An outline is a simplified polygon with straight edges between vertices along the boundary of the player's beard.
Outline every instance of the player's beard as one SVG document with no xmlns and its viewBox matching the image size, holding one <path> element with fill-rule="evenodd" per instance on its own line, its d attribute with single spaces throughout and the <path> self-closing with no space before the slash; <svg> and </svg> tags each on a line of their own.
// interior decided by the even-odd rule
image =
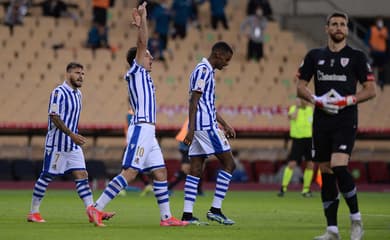
<svg viewBox="0 0 390 240">
<path fill-rule="evenodd" d="M 333 42 L 338 43 L 339 43 L 345 40 L 346 36 L 347 35 L 343 33 L 339 34 L 341 33 L 333 33 L 335 34 L 331 34 L 330 37 L 331 38 Z"/>
<path fill-rule="evenodd" d="M 82 80 L 78 81 L 80 79 L 74 78 L 70 78 L 70 82 L 73 87 L 76 88 L 80 88 L 82 85 Z"/>
</svg>

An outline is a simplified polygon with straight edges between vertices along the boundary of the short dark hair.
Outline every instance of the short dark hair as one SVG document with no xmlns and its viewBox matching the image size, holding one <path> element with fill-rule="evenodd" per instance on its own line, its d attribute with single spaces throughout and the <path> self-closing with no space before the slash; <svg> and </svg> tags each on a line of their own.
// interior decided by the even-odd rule
<svg viewBox="0 0 390 240">
<path fill-rule="evenodd" d="M 330 19 L 334 17 L 340 17 L 345 19 L 348 24 L 348 15 L 346 13 L 340 12 L 335 12 L 327 16 L 326 21 L 326 25 L 329 25 Z"/>
<path fill-rule="evenodd" d="M 223 52 L 233 54 L 233 51 L 229 44 L 225 43 L 227 42 L 221 41 L 216 43 L 215 43 L 212 48 L 212 52 L 222 51 Z"/>
<path fill-rule="evenodd" d="M 128 63 L 131 66 L 132 65 L 137 53 L 137 47 L 133 47 L 128 50 L 126 58 Z"/>
<path fill-rule="evenodd" d="M 70 72 L 70 70 L 77 68 L 79 68 L 84 69 L 83 65 L 77 62 L 71 62 L 67 65 L 66 70 L 66 72 Z"/>
</svg>

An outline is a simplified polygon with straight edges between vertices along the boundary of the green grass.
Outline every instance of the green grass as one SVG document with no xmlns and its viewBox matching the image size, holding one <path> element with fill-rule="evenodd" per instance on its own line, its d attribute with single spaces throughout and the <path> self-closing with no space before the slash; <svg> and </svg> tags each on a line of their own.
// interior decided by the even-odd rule
<svg viewBox="0 0 390 240">
<path fill-rule="evenodd" d="M 46 239 L 55 240 L 104 240 L 127 239 L 132 240 L 139 239 L 156 240 L 161 239 L 176 240 L 180 239 L 191 240 L 211 239 L 215 240 L 278 239 L 311 239 L 325 230 L 325 222 L 320 199 L 320 195 L 317 191 L 312 199 L 302 198 L 298 192 L 288 192 L 284 198 L 278 198 L 275 192 L 229 192 L 223 207 L 224 213 L 237 222 L 232 226 L 224 226 L 212 221 L 209 226 L 196 226 L 163 228 L 159 226 L 159 211 L 153 196 L 148 196 L 141 198 L 138 193 L 130 192 L 124 197 L 118 197 L 107 206 L 106 210 L 116 211 L 117 215 L 107 223 L 107 228 L 97 228 L 88 223 L 84 208 L 75 191 L 48 190 L 41 207 L 41 212 L 47 223 L 26 223 L 26 216 L 30 206 L 31 191 L 0 191 L 0 239 L 8 240 L 17 239 L 42 240 Z M 390 239 L 390 193 L 359 193 L 359 202 L 365 226 L 365 239 Z M 339 209 L 339 226 L 342 239 L 349 239 L 349 214 L 343 199 Z M 205 197 L 198 197 L 195 207 L 194 215 L 205 221 L 205 214 L 210 206 L 213 192 L 207 192 Z M 180 218 L 183 205 L 183 192 L 177 191 L 171 198 L 171 208 L 174 215 Z M 101 192 L 95 192 L 95 200 Z"/>
</svg>

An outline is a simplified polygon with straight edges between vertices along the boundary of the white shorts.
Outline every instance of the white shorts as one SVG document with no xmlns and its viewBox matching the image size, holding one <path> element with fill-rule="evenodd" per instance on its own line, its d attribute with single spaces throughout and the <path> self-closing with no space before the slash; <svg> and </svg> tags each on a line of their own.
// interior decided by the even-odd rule
<svg viewBox="0 0 390 240">
<path fill-rule="evenodd" d="M 77 170 L 86 170 L 85 158 L 83 152 L 81 148 L 68 152 L 58 152 L 50 148 L 46 148 L 43 166 L 43 172 L 49 173 L 53 175 L 61 175 Z"/>
<path fill-rule="evenodd" d="M 139 171 L 140 172 L 149 172 L 159 168 L 164 168 L 165 164 L 161 150 L 157 140 L 155 136 L 155 126 L 150 124 L 144 123 L 140 123 L 142 124 L 130 125 L 128 129 L 127 140 L 127 145 L 122 162 L 122 166 L 125 170 L 130 167 Z"/>
<path fill-rule="evenodd" d="M 209 129 L 211 130 L 195 131 L 194 133 L 194 137 L 191 145 L 189 149 L 189 156 L 202 156 L 206 157 L 213 154 L 217 154 L 225 152 L 230 150 L 230 145 L 223 131 L 219 129 Z"/>
</svg>

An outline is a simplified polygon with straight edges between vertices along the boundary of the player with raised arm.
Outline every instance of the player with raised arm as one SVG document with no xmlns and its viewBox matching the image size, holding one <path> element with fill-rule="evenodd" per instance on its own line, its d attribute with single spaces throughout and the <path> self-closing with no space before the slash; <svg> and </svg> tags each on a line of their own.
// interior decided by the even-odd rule
<svg viewBox="0 0 390 240">
<path fill-rule="evenodd" d="M 127 61 L 130 67 L 125 76 L 128 86 L 129 98 L 131 107 L 134 111 L 134 115 L 128 129 L 127 138 L 127 145 L 122 162 L 122 170 L 117 176 L 112 179 L 96 202 L 88 207 L 87 214 L 94 220 L 95 226 L 102 227 L 106 226 L 102 222 L 102 212 L 106 205 L 117 196 L 122 189 L 125 189 L 129 182 L 133 181 L 139 172 L 151 172 L 153 177 L 153 189 L 160 211 L 160 226 L 183 226 L 188 225 L 188 222 L 177 220 L 171 213 L 168 193 L 167 172 L 161 150 L 155 135 L 156 113 L 156 105 L 155 88 L 150 74 L 152 67 L 152 62 L 153 58 L 147 48 L 148 35 L 147 20 L 146 1 L 132 10 L 133 25 L 137 27 L 138 31 L 138 35 L 136 47 L 131 48 L 127 54 Z"/>
</svg>

